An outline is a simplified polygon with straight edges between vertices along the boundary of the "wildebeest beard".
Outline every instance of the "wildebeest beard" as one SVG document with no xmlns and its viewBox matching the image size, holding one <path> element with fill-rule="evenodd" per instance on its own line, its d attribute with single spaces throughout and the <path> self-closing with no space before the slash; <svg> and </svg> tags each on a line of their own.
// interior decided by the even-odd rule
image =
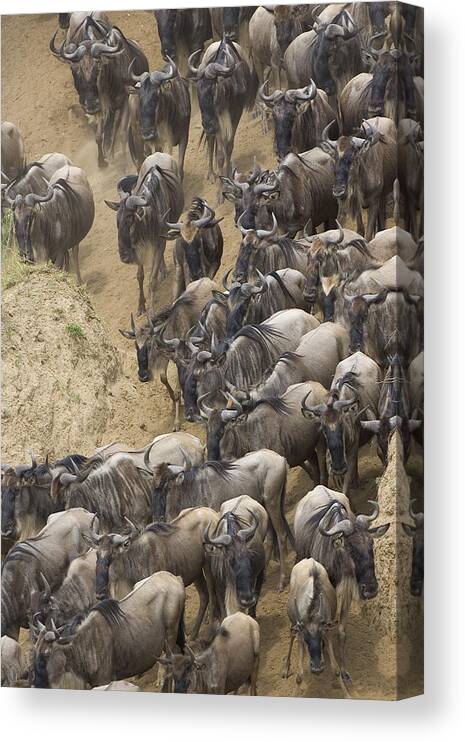
<svg viewBox="0 0 465 742">
<path fill-rule="evenodd" d="M 34 259 L 32 247 L 31 231 L 34 217 L 34 213 L 31 208 L 23 206 L 20 210 L 16 209 L 15 212 L 15 228 L 16 238 L 18 242 L 19 251 L 21 257 L 33 261 Z"/>
</svg>

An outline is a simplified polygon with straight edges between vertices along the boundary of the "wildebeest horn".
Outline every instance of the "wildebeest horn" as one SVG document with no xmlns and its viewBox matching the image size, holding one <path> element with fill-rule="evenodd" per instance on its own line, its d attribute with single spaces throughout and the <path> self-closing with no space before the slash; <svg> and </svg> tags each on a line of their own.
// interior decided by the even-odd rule
<svg viewBox="0 0 465 742">
<path fill-rule="evenodd" d="M 242 414 L 243 410 L 241 403 L 228 391 L 224 393 L 226 397 L 231 404 L 233 406 L 228 409 L 233 409 Z"/>
<path fill-rule="evenodd" d="M 415 501 L 414 499 L 410 501 L 409 508 L 409 514 L 411 518 L 412 518 L 414 522 L 416 527 L 419 528 L 423 527 L 424 523 L 424 515 L 422 512 L 416 513 L 414 513 L 413 508 L 413 504 Z"/>
<path fill-rule="evenodd" d="M 334 240 L 331 241 L 332 244 L 341 244 L 344 238 L 344 231 L 339 221 L 335 220 L 339 231 L 338 237 Z"/>
<path fill-rule="evenodd" d="M 35 455 L 32 450 L 29 450 L 28 452 L 31 458 L 31 465 L 32 469 L 35 469 L 37 466 L 37 459 Z"/>
<path fill-rule="evenodd" d="M 205 69 L 205 77 L 212 79 L 216 78 L 218 76 L 228 77 L 233 73 L 235 66 L 235 61 L 233 56 L 230 51 L 229 47 L 226 47 L 225 61 L 230 63 L 223 64 L 216 62 L 208 63 Z"/>
<path fill-rule="evenodd" d="M 155 75 L 156 77 L 156 81 L 165 82 L 172 79 L 176 76 L 178 71 L 176 64 L 173 59 L 172 59 L 166 54 L 166 58 L 171 68 L 166 72 L 162 70 L 152 73 L 151 78 Z"/>
<path fill-rule="evenodd" d="M 210 527 L 210 523 L 205 529 L 203 533 L 203 543 L 208 545 L 219 546 L 229 546 L 232 542 L 232 537 L 228 534 L 221 534 L 216 537 L 210 537 L 209 533 Z"/>
<path fill-rule="evenodd" d="M 292 100 L 307 101 L 313 100 L 316 96 L 317 92 L 317 87 L 314 81 L 312 79 L 309 84 L 303 88 L 287 91 L 285 95 L 287 100 L 289 100 L 289 93 Z"/>
<path fill-rule="evenodd" d="M 199 229 L 207 225 L 215 216 L 215 212 L 204 202 L 204 208 L 203 213 L 201 218 L 192 221 L 193 224 Z"/>
<path fill-rule="evenodd" d="M 210 351 L 202 350 L 197 355 L 197 360 L 201 363 L 203 363 L 207 361 L 212 359 L 212 354 Z"/>
<path fill-rule="evenodd" d="M 131 209 L 142 208 L 147 207 L 147 200 L 140 196 L 132 195 L 127 198 L 126 203 L 127 208 Z"/>
<path fill-rule="evenodd" d="M 222 280 L 222 284 L 225 290 L 229 292 L 229 287 L 227 283 L 227 280 L 232 270 L 232 268 L 230 268 L 223 276 Z"/>
<path fill-rule="evenodd" d="M 52 196 L 53 198 L 54 190 L 53 185 L 48 184 L 47 193 L 42 196 L 34 193 L 30 193 L 25 196 L 25 202 L 27 206 L 32 207 L 36 203 L 44 203 L 51 200 Z"/>
<path fill-rule="evenodd" d="M 68 49 L 71 49 L 71 51 L 66 51 L 65 47 L 65 43 L 64 41 L 60 48 L 59 55 L 62 58 L 72 63 L 75 62 L 79 62 L 83 57 L 86 52 L 86 47 L 83 43 L 76 47 L 76 45 L 72 44 L 68 45 Z"/>
<path fill-rule="evenodd" d="M 120 54 L 124 51 L 124 47 L 122 39 L 118 32 L 116 35 L 116 45 L 112 46 L 113 45 L 103 42 L 94 42 L 91 46 L 91 54 L 93 58 L 97 58 L 100 56 L 111 56 Z"/>
<path fill-rule="evenodd" d="M 362 297 L 366 304 L 369 306 L 374 303 L 376 303 L 381 302 L 386 295 L 386 291 L 382 291 L 377 294 L 363 294 Z"/>
<path fill-rule="evenodd" d="M 263 193 L 272 192 L 278 190 L 278 183 L 275 175 L 272 183 L 260 183 L 254 187 L 255 193 L 259 195 Z"/>
<path fill-rule="evenodd" d="M 143 74 L 138 75 L 133 72 L 133 67 L 137 60 L 136 58 L 133 58 L 130 63 L 128 67 L 128 74 L 130 79 L 134 82 L 140 82 L 149 74 L 146 72 L 141 73 Z"/>
<path fill-rule="evenodd" d="M 67 485 L 77 480 L 77 475 L 72 474 L 68 472 L 64 472 L 60 475 L 59 479 L 60 483 L 66 486 Z"/>
<path fill-rule="evenodd" d="M 41 632 L 46 631 L 46 627 L 39 619 L 35 619 L 35 622 L 36 626 Z"/>
<path fill-rule="evenodd" d="M 242 235 L 245 236 L 249 233 L 255 231 L 252 229 L 247 229 L 242 226 L 241 221 L 245 213 L 244 211 L 240 216 L 237 221 L 237 226 L 240 230 Z"/>
<path fill-rule="evenodd" d="M 223 422 L 227 422 L 231 420 L 236 419 L 239 415 L 239 414 L 238 410 L 228 409 L 223 409 L 220 414 L 221 419 Z"/>
<path fill-rule="evenodd" d="M 329 537 L 340 535 L 349 536 L 354 532 L 354 524 L 350 519 L 346 518 L 333 525 L 330 529 L 326 529 L 323 524 L 323 520 L 325 520 L 327 516 L 331 509 L 331 507 L 324 516 L 320 519 L 319 526 L 319 530 L 322 535 Z"/>
<path fill-rule="evenodd" d="M 209 395 L 209 391 L 197 399 L 197 404 L 200 414 L 204 419 L 208 419 L 214 410 L 214 408 L 210 407 L 204 403 L 204 399 Z"/>
<path fill-rule="evenodd" d="M 260 229 L 256 230 L 257 237 L 260 239 L 265 239 L 275 235 L 277 231 L 278 225 L 278 223 L 274 213 L 272 213 L 272 215 L 273 225 L 271 230 L 262 230 Z"/>
<path fill-rule="evenodd" d="M 59 48 L 55 47 L 55 43 L 56 37 L 58 33 L 58 29 L 57 29 L 51 38 L 49 44 L 49 48 L 53 55 L 59 58 L 62 56 L 61 51 L 62 53 L 63 45 Z"/>
<path fill-rule="evenodd" d="M 263 293 L 269 290 L 269 287 L 266 276 L 257 268 L 256 267 L 256 271 L 260 281 L 260 293 Z"/>
<path fill-rule="evenodd" d="M 356 36 L 361 31 L 355 25 L 355 23 L 351 15 L 348 11 L 344 10 L 342 12 L 342 24 L 344 31 L 344 39 L 348 40 Z"/>
<path fill-rule="evenodd" d="M 269 82 L 268 78 L 259 88 L 259 95 L 262 100 L 271 108 L 276 103 L 278 99 L 282 98 L 284 94 L 282 90 L 276 90 L 269 95 L 264 92 L 267 87 Z"/>
<path fill-rule="evenodd" d="M 338 400 L 334 401 L 333 405 L 334 409 L 339 410 L 349 407 L 356 402 L 356 398 L 354 396 L 353 398 L 346 400 Z"/>
<path fill-rule="evenodd" d="M 258 520 L 255 515 L 252 511 L 248 510 L 249 514 L 252 516 L 253 521 L 252 525 L 246 528 L 241 529 L 237 532 L 237 536 L 240 541 L 246 542 L 252 539 L 257 529 L 259 524 Z"/>
<path fill-rule="evenodd" d="M 368 529 L 371 523 L 378 517 L 379 513 L 379 506 L 377 502 L 372 500 L 368 500 L 368 503 L 372 505 L 374 509 L 372 515 L 365 515 L 361 514 L 356 516 L 356 524 L 359 528 L 364 529 Z"/>
<path fill-rule="evenodd" d="M 329 139 L 329 131 L 331 127 L 332 127 L 336 120 L 337 119 L 333 119 L 331 122 L 326 125 L 322 132 L 322 142 L 324 142 L 328 145 L 334 150 L 336 149 L 337 145 L 337 140 L 333 140 Z"/>
<path fill-rule="evenodd" d="M 45 594 L 46 592 L 46 597 L 49 598 L 51 594 L 51 589 L 49 584 L 45 576 L 41 570 L 40 575 L 44 589 Z"/>
<path fill-rule="evenodd" d="M 145 452 L 144 457 L 144 466 L 148 469 L 150 470 L 150 454 L 151 450 L 155 443 L 155 441 L 153 441 L 148 447 Z"/>
<path fill-rule="evenodd" d="M 139 531 L 138 529 L 132 521 L 131 521 L 125 514 L 124 519 L 128 524 L 129 525 L 131 530 L 131 534 L 135 534 L 134 535 L 139 533 Z"/>
<path fill-rule="evenodd" d="M 325 412 L 327 408 L 327 404 L 322 404 L 311 407 L 307 406 L 306 402 L 312 390 L 310 390 L 301 401 L 301 412 L 304 417 L 306 412 L 309 412 L 315 415 L 319 416 Z"/>
<path fill-rule="evenodd" d="M 191 73 L 195 75 L 199 74 L 198 73 L 199 68 L 194 67 L 193 62 L 194 58 L 196 58 L 202 51 L 202 49 L 198 49 L 191 54 L 188 59 L 188 67 Z"/>
<path fill-rule="evenodd" d="M 338 37 L 345 36 L 345 30 L 342 25 L 337 24 L 333 23 L 329 23 L 322 29 L 319 28 L 318 32 L 323 31 L 325 38 L 332 39 Z"/>
</svg>

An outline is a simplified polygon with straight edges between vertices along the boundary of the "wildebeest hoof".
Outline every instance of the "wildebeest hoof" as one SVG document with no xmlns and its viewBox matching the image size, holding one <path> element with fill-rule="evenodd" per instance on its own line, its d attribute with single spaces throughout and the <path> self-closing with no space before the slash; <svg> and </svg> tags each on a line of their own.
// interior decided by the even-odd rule
<svg viewBox="0 0 465 742">
<path fill-rule="evenodd" d="M 296 676 L 296 683 L 300 685 L 302 682 L 302 675 L 298 674 Z"/>
</svg>

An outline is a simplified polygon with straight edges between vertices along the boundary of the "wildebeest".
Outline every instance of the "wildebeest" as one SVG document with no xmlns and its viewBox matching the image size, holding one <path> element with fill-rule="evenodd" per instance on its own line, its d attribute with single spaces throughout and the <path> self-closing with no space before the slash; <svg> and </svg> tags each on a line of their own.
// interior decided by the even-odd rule
<svg viewBox="0 0 465 742">
<path fill-rule="evenodd" d="M 311 381 L 290 386 L 284 394 L 277 398 L 259 400 L 255 406 L 245 411 L 241 404 L 234 398 L 232 406 L 222 410 L 214 410 L 201 402 L 200 407 L 201 413 L 208 419 L 207 432 L 207 459 L 233 460 L 260 447 L 268 448 L 285 457 L 290 467 L 301 466 L 309 473 L 314 482 L 326 483 L 327 477 L 325 450 L 321 440 L 321 428 L 318 422 L 305 419 L 301 413 L 302 399 L 309 393 L 316 404 L 322 403 L 327 397 L 327 391 L 317 382 Z"/>
<path fill-rule="evenodd" d="M 152 377 L 152 371 L 157 371 L 173 402 L 174 420 L 174 430 L 179 430 L 179 408 L 181 396 L 180 389 L 171 387 L 167 377 L 167 369 L 171 358 L 179 342 L 188 335 L 189 331 L 196 323 L 204 306 L 211 297 L 214 290 L 218 290 L 218 286 L 210 278 L 202 278 L 189 284 L 181 296 L 172 304 L 159 312 L 150 320 L 149 324 L 137 330 L 131 314 L 131 331 L 120 330 L 121 334 L 126 338 L 135 340 L 138 365 L 138 377 L 141 382 L 148 382 Z"/>
<path fill-rule="evenodd" d="M 309 306 L 303 295 L 305 283 L 305 276 L 299 271 L 288 267 L 280 270 L 268 272 L 266 276 L 257 268 L 258 280 L 258 286 L 252 283 L 235 281 L 228 286 L 226 274 L 223 282 L 226 292 L 219 297 L 226 302 L 227 314 L 225 333 L 225 337 L 232 337 L 243 326 L 247 324 L 259 324 L 278 312 L 285 309 L 296 308 L 307 310 Z"/>
<path fill-rule="evenodd" d="M 410 408 L 410 418 L 423 421 L 424 413 L 424 354 L 422 350 L 411 362 L 408 369 L 409 396 Z M 423 424 L 414 431 L 414 437 L 420 445 L 423 445 Z"/>
<path fill-rule="evenodd" d="M 191 111 L 188 82 L 180 76 L 173 60 L 170 57 L 164 69 L 136 74 L 132 71 L 132 62 L 128 72 L 134 87 L 130 87 L 128 140 L 129 148 L 134 164 L 140 169 L 146 155 L 155 150 L 161 150 L 171 155 L 173 147 L 178 146 L 178 163 L 180 176 L 183 180 L 185 154 L 188 142 Z"/>
<path fill-rule="evenodd" d="M 2 185 L 8 183 L 19 175 L 23 170 L 25 166 L 25 151 L 23 139 L 16 125 L 7 121 L 1 122 L 1 179 Z"/>
<path fill-rule="evenodd" d="M 407 267 L 423 272 L 422 259 L 423 258 L 421 245 L 417 245 L 411 234 L 398 226 L 395 226 L 378 232 L 370 242 L 363 245 L 363 250 L 368 255 L 369 263 L 366 268 L 374 268 L 379 267 L 395 256 L 402 259 Z M 401 265 L 397 266 L 401 271 Z"/>
<path fill-rule="evenodd" d="M 249 25 L 249 35 L 252 57 L 254 66 L 257 73 L 259 84 L 263 84 L 267 76 L 271 75 L 275 85 L 281 86 L 282 54 L 278 41 L 275 20 L 275 14 L 268 8 L 259 6 L 255 11 L 250 20 Z M 266 131 L 266 124 L 264 120 L 264 130 Z"/>
<path fill-rule="evenodd" d="M 89 460 L 86 467 L 76 474 L 62 473 L 52 481 L 52 495 L 61 508 L 67 510 L 71 508 L 82 507 L 97 514 L 101 528 L 107 531 L 126 527 L 125 517 L 128 517 L 138 525 L 143 526 L 150 522 L 151 504 L 151 474 L 145 470 L 138 468 L 130 457 L 122 453 L 105 460 L 97 456 Z"/>
<path fill-rule="evenodd" d="M 136 584 L 133 591 L 119 602 L 109 599 L 97 603 L 72 633 L 63 631 L 64 627 L 57 627 L 53 624 L 51 629 L 42 624 L 34 624 L 38 634 L 34 646 L 34 687 L 87 689 L 132 676 L 141 674 L 151 668 L 167 646 L 172 650 L 177 645 L 184 650 L 183 618 L 185 595 L 182 579 L 167 572 L 158 572 Z"/>
<path fill-rule="evenodd" d="M 360 426 L 360 420 L 374 420 L 378 413 L 381 373 L 378 365 L 370 358 L 361 352 L 357 352 L 338 363 L 331 386 L 329 397 L 324 404 L 307 406 L 305 398 L 302 403 L 302 414 L 306 417 L 319 419 L 330 457 L 332 471 L 336 484 L 343 477 L 342 491 L 347 495 L 350 487 L 358 485 L 358 457 L 359 447 L 369 441 L 372 434 Z"/>
<path fill-rule="evenodd" d="M 181 693 L 226 694 L 236 691 L 245 683 L 249 686 L 250 695 L 256 695 L 256 684 L 258 672 L 260 636 L 259 624 L 251 617 L 242 613 L 236 613 L 225 618 L 211 641 L 201 643 L 195 654 L 187 644 L 185 654 L 167 653 L 166 658 L 159 659 L 160 664 L 166 667 L 167 673 L 174 678 L 174 692 Z"/>
<path fill-rule="evenodd" d="M 248 29 L 250 20 L 255 11 L 257 6 L 245 6 L 241 7 L 235 6 L 236 7 L 210 8 L 210 12 L 212 29 L 212 38 L 215 40 L 225 38 L 230 41 L 236 41 L 248 48 L 250 43 Z"/>
<path fill-rule="evenodd" d="M 224 197 L 236 203 L 236 221 L 242 214 L 241 223 L 245 229 L 268 229 L 272 213 L 276 217 L 280 231 L 292 237 L 310 221 L 314 232 L 320 224 L 324 223 L 326 229 L 333 228 L 337 214 L 337 203 L 332 194 L 332 188 L 334 180 L 334 166 L 331 157 L 316 146 L 307 152 L 298 154 L 290 153 L 280 162 L 276 171 L 268 172 L 257 169 L 247 181 L 242 183 L 235 178 L 221 178 Z M 287 267 L 298 267 L 293 264 Z M 285 267 L 283 264 L 275 267 Z"/>
<path fill-rule="evenodd" d="M 66 38 L 59 49 L 54 45 L 58 31 L 52 37 L 49 47 L 56 58 L 71 65 L 72 75 L 81 106 L 86 114 L 97 115 L 96 138 L 99 168 L 106 166 L 113 155 L 116 136 L 120 128 L 125 132 L 128 114 L 128 97 L 126 89 L 126 78 L 130 64 L 135 75 L 148 71 L 148 62 L 140 46 L 133 41 L 126 38 L 121 30 L 111 24 L 105 13 L 95 12 L 89 15 L 85 12 L 76 12 L 71 14 L 70 22 Z"/>
<path fill-rule="evenodd" d="M 13 209 L 16 203 L 21 203 L 23 199 L 17 197 L 24 197 L 31 193 L 42 196 L 47 193 L 50 179 L 55 172 L 66 165 L 73 165 L 70 159 L 63 154 L 54 152 L 43 155 L 39 160 L 31 162 L 24 167 L 16 177 L 12 179 L 4 190 L 5 200 Z"/>
<path fill-rule="evenodd" d="M 298 89 L 274 90 L 271 94 L 265 92 L 266 83 L 261 86 L 259 92 L 261 100 L 271 109 L 274 127 L 274 144 L 278 160 L 282 160 L 289 152 L 300 153 L 311 149 L 319 145 L 324 128 L 334 120 L 334 113 L 327 100 L 326 94 L 317 88 L 312 79 L 308 85 Z"/>
<path fill-rule="evenodd" d="M 310 672 L 318 675 L 325 669 L 324 649 L 327 649 L 332 669 L 336 676 L 346 676 L 345 668 L 340 668 L 336 660 L 333 644 L 332 633 L 337 625 L 337 601 L 336 592 L 329 579 L 325 567 L 312 558 L 297 562 L 291 572 L 289 595 L 287 605 L 287 613 L 291 624 L 289 648 L 282 676 L 289 677 L 292 650 L 295 638 L 297 639 L 299 656 L 296 682 L 300 684 L 303 680 L 304 668 L 303 664 L 306 651 L 308 652 Z"/>
<path fill-rule="evenodd" d="M 170 57 L 185 69 L 185 63 L 186 57 L 196 50 L 203 49 L 205 42 L 212 37 L 212 33 L 209 8 L 186 8 L 184 9 L 159 9 L 154 11 L 163 56 L 166 61 Z"/>
<path fill-rule="evenodd" d="M 218 610 L 221 619 L 238 611 L 249 611 L 249 615 L 256 617 L 256 608 L 260 595 L 265 574 L 266 556 L 263 542 L 268 530 L 268 518 L 266 510 L 246 494 L 223 503 L 219 512 L 220 518 L 215 527 L 205 529 L 203 540 L 209 558 Z"/>
<path fill-rule="evenodd" d="M 27 659 L 22 647 L 18 642 L 9 636 L 5 635 L 1 637 L 0 647 L 1 659 L 1 687 L 14 687 L 27 673 Z"/>
<path fill-rule="evenodd" d="M 20 628 L 28 628 L 29 614 L 34 594 L 42 590 L 43 575 L 52 589 L 56 589 L 61 583 L 72 560 L 87 549 L 83 534 L 89 535 L 94 514 L 82 508 L 74 508 L 65 513 L 61 512 L 50 515 L 46 525 L 36 537 L 16 544 L 9 552 L 2 564 L 2 575 L 1 596 L 2 606 L 1 617 L 2 625 L 1 632 L 17 640 Z"/>
<path fill-rule="evenodd" d="M 138 311 L 139 315 L 145 313 L 144 277 L 147 273 L 149 290 L 149 311 L 153 312 L 155 303 L 155 290 L 160 271 L 164 265 L 164 254 L 166 239 L 163 232 L 166 218 L 173 221 L 178 219 L 184 204 L 184 195 L 177 165 L 170 155 L 163 153 L 155 153 L 145 159 L 137 176 L 126 176 L 120 180 L 117 187 L 120 198 L 119 202 L 105 201 L 106 205 L 117 212 L 118 242 L 119 255 L 122 262 L 138 264 L 137 278 L 139 283 L 139 294 Z"/>
<path fill-rule="evenodd" d="M 110 597 L 120 599 L 130 592 L 136 583 L 156 572 L 164 570 L 181 577 L 186 588 L 193 583 L 199 595 L 199 609 L 191 634 L 195 638 L 198 633 L 208 605 L 213 599 L 212 581 L 209 566 L 205 556 L 202 539 L 204 531 L 210 527 L 215 528 L 218 521 L 218 514 L 209 508 L 197 507 L 182 510 L 178 517 L 168 523 L 153 522 L 141 532 L 130 522 L 130 533 L 111 533 L 99 534 L 94 530 L 91 535 L 92 544 L 96 550 L 96 593 L 99 600 Z"/>
<path fill-rule="evenodd" d="M 400 189 L 404 200 L 404 216 L 405 228 L 416 242 L 423 233 L 424 216 L 423 191 L 424 146 L 422 129 L 419 123 L 410 119 L 402 119 L 399 123 L 398 131 L 399 139 L 398 144 L 399 150 L 398 161 Z M 421 213 L 418 221 L 417 213 L 418 209 Z"/>
<path fill-rule="evenodd" d="M 208 461 L 202 465 L 181 471 L 178 467 L 161 466 L 154 470 L 153 504 L 153 520 L 172 521 L 184 508 L 204 506 L 218 510 L 223 502 L 246 492 L 265 507 L 278 541 L 280 565 L 280 590 L 286 583 L 285 553 L 286 539 L 291 537 L 284 513 L 284 501 L 286 488 L 287 466 L 283 457 L 270 450 L 257 450 L 258 446 L 254 445 L 252 452 L 233 461 Z"/>
<path fill-rule="evenodd" d="M 319 324 L 317 319 L 303 310 L 294 308 L 278 312 L 260 324 L 244 326 L 231 338 L 219 343 L 218 348 L 213 342 L 211 351 L 204 351 L 195 355 L 190 366 L 187 370 L 184 394 L 187 403 L 191 404 L 195 395 L 197 399 L 208 395 L 208 404 L 222 404 L 223 394 L 229 382 L 243 388 L 260 381 L 264 373 L 279 357 L 283 352 L 295 350 L 301 337 Z M 193 376 L 196 382 L 195 386 L 187 381 Z"/>
<path fill-rule="evenodd" d="M 14 201 L 14 217 L 15 231 L 21 256 L 37 262 L 52 261 L 56 266 L 69 270 L 71 252 L 78 282 L 82 282 L 79 267 L 79 245 L 92 227 L 95 211 L 92 191 L 84 171 L 80 168 L 68 164 L 54 172 L 48 183 L 47 192 L 43 195 L 30 193 L 24 197 L 17 195 Z"/>
<path fill-rule="evenodd" d="M 423 591 L 424 569 L 424 514 L 421 512 L 414 513 L 411 502 L 409 512 L 414 524 L 402 522 L 402 526 L 406 535 L 412 538 L 412 559 L 410 585 L 410 591 L 413 596 L 421 596 Z"/>
<path fill-rule="evenodd" d="M 350 137 L 360 126 L 362 120 L 376 116 L 384 116 L 392 119 L 397 125 L 402 118 L 410 118 L 423 123 L 423 79 L 414 75 L 411 53 L 396 48 L 376 50 L 371 47 L 364 52 L 366 61 L 372 64 L 372 73 L 361 72 L 347 82 L 340 95 L 340 107 L 343 132 Z"/>
<path fill-rule="evenodd" d="M 318 87 L 325 91 L 328 96 L 338 96 L 346 83 L 363 69 L 360 53 L 360 45 L 359 32 L 350 13 L 339 5 L 329 5 L 316 19 L 313 29 L 299 35 L 289 45 L 284 55 L 284 63 L 289 85 L 295 89 L 307 84 L 310 79 L 314 80 Z"/>
<path fill-rule="evenodd" d="M 164 462 L 180 466 L 201 464 L 204 460 L 205 446 L 197 437 L 182 431 L 172 433 L 168 433 L 157 436 L 147 445 L 139 449 L 133 449 L 125 444 L 117 442 L 111 443 L 96 449 L 96 455 L 106 459 L 117 454 L 122 453 L 132 458 L 137 467 L 151 469 L 158 464 Z"/>
<path fill-rule="evenodd" d="M 236 130 L 244 109 L 250 110 L 254 104 L 257 87 L 257 83 L 255 71 L 246 58 L 240 46 L 224 39 L 220 42 L 213 42 L 206 51 L 198 68 L 193 63 L 198 54 L 196 51 L 189 59 L 189 69 L 194 77 L 202 120 L 203 133 L 208 149 L 208 168 L 207 179 L 211 182 L 215 182 L 214 163 L 216 159 L 217 175 L 229 176 L 231 172 L 231 160 Z"/>
<path fill-rule="evenodd" d="M 331 582 L 336 591 L 337 601 L 338 629 L 340 652 L 341 678 L 346 681 L 351 679 L 345 669 L 345 626 L 351 604 L 358 594 L 363 601 L 375 597 L 378 591 L 373 550 L 373 539 L 383 536 L 389 528 L 389 523 L 375 527 L 371 525 L 378 516 L 379 510 L 377 503 L 373 503 L 374 509 L 372 515 L 354 515 L 349 501 L 345 495 L 320 485 L 316 487 L 301 499 L 297 506 L 294 519 L 294 526 L 297 560 L 313 558 L 325 567 Z"/>
<path fill-rule="evenodd" d="M 188 211 L 184 212 L 177 223 L 167 223 L 168 231 L 168 239 L 176 239 L 173 254 L 175 269 L 175 277 L 173 295 L 173 300 L 177 299 L 190 283 L 204 277 L 214 278 L 220 266 L 223 253 L 223 237 L 219 223 L 222 219 L 215 219 L 215 213 L 208 205 L 204 199 L 195 197 Z"/>
<path fill-rule="evenodd" d="M 339 219 L 343 224 L 343 219 L 349 216 L 356 221 L 358 233 L 366 237 L 368 241 L 372 239 L 377 231 L 385 229 L 385 215 L 387 198 L 392 191 L 393 183 L 396 176 L 397 152 L 397 137 L 395 123 L 389 118 L 376 117 L 363 122 L 362 129 L 364 137 L 350 136 L 342 136 L 336 142 L 328 137 L 328 126 L 323 133 L 321 147 L 333 157 L 335 165 L 335 179 L 332 193 L 339 203 Z M 368 210 L 366 231 L 364 226 L 362 209 Z"/>
</svg>

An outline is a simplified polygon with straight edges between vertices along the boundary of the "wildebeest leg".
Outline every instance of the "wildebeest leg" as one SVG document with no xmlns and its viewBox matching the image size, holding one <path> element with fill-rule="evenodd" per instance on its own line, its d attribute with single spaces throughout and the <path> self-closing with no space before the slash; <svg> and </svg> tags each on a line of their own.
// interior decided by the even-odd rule
<svg viewBox="0 0 465 742">
<path fill-rule="evenodd" d="M 287 657 L 285 661 L 282 673 L 282 678 L 288 678 L 290 673 L 290 668 L 291 656 L 294 642 L 296 635 L 291 628 L 289 645 Z"/>
<path fill-rule="evenodd" d="M 318 463 L 319 479 L 319 483 L 325 486 L 329 485 L 328 484 L 328 474 L 326 458 L 326 446 L 325 442 L 322 437 L 317 444 L 316 449 L 316 454 Z"/>
<path fill-rule="evenodd" d="M 368 213 L 367 228 L 365 237 L 368 242 L 372 240 L 376 232 L 376 226 L 378 214 L 378 204 L 374 203 L 368 207 Z"/>
<path fill-rule="evenodd" d="M 299 685 L 303 679 L 304 668 L 305 648 L 304 641 L 301 635 L 299 635 L 298 640 L 298 666 L 296 678 L 296 681 Z"/>
<path fill-rule="evenodd" d="M 191 632 L 191 638 L 196 640 L 201 625 L 205 615 L 209 600 L 209 592 L 205 578 L 202 574 L 194 583 L 194 584 L 199 596 L 199 608 L 195 622 Z"/>
<path fill-rule="evenodd" d="M 103 168 L 108 166 L 108 163 L 105 158 L 103 152 L 103 118 L 101 114 L 99 114 L 98 117 L 95 136 L 96 141 L 98 150 L 98 167 Z"/>
<path fill-rule="evenodd" d="M 253 696 L 257 696 L 257 681 L 259 665 L 259 655 L 257 652 L 254 657 L 254 661 L 252 670 L 249 681 L 249 695 Z"/>
<path fill-rule="evenodd" d="M 312 450 L 309 455 L 306 464 L 308 466 L 304 466 L 305 469 L 310 476 L 315 486 L 321 483 L 320 480 L 321 478 L 319 465 L 319 461 L 315 450 Z"/>
<path fill-rule="evenodd" d="M 74 269 L 76 273 L 76 278 L 79 285 L 82 283 L 82 280 L 80 272 L 79 259 L 79 243 L 71 249 L 71 253 L 73 262 Z"/>
<path fill-rule="evenodd" d="M 164 265 L 164 260 L 165 240 L 160 239 L 157 245 L 153 249 L 153 261 L 150 267 L 149 280 L 149 308 L 153 313 L 155 309 L 155 291 L 162 264 Z"/>
<path fill-rule="evenodd" d="M 257 596 L 257 601 L 252 607 L 249 611 L 250 616 L 255 619 L 256 615 L 257 604 L 260 597 L 262 587 L 265 575 L 265 571 L 263 570 L 257 575 L 255 587 L 255 592 Z"/>
<path fill-rule="evenodd" d="M 173 285 L 173 301 L 175 301 L 183 292 L 186 288 L 186 282 L 185 280 L 183 266 L 176 263 L 175 266 L 175 279 Z"/>
<path fill-rule="evenodd" d="M 215 137 L 210 136 L 207 141 L 208 153 L 208 164 L 207 181 L 212 184 L 215 182 L 216 177 L 214 171 L 214 159 L 215 141 Z"/>
<path fill-rule="evenodd" d="M 377 231 L 381 231 L 385 229 L 386 216 L 385 209 L 385 203 L 384 199 L 381 199 L 379 204 L 378 213 L 378 224 Z"/>
<path fill-rule="evenodd" d="M 362 211 L 361 209 L 358 209 L 357 214 L 357 231 L 361 236 L 365 236 L 365 230 Z"/>
<path fill-rule="evenodd" d="M 341 616 L 338 626 L 339 649 L 340 659 L 340 675 L 342 680 L 349 683 L 351 682 L 351 678 L 349 674 L 345 668 L 345 644 L 346 640 L 345 623 L 345 617 Z"/>
<path fill-rule="evenodd" d="M 145 297 L 143 288 L 144 284 L 144 269 L 143 265 L 139 265 L 137 271 L 137 279 L 139 286 L 138 317 L 144 314 L 146 310 Z"/>
<path fill-rule="evenodd" d="M 178 162 L 181 180 L 183 180 L 184 176 L 184 163 L 187 145 L 188 143 L 188 136 L 186 135 L 180 140 L 178 148 Z"/>
<path fill-rule="evenodd" d="M 179 416 L 179 412 L 181 399 L 181 392 L 178 381 L 176 384 L 176 388 L 173 390 L 167 378 L 166 372 L 168 365 L 169 361 L 167 359 L 166 364 L 160 372 L 160 380 L 167 390 L 170 397 L 173 403 L 174 413 L 174 418 L 173 431 L 177 432 L 180 428 Z"/>
</svg>

